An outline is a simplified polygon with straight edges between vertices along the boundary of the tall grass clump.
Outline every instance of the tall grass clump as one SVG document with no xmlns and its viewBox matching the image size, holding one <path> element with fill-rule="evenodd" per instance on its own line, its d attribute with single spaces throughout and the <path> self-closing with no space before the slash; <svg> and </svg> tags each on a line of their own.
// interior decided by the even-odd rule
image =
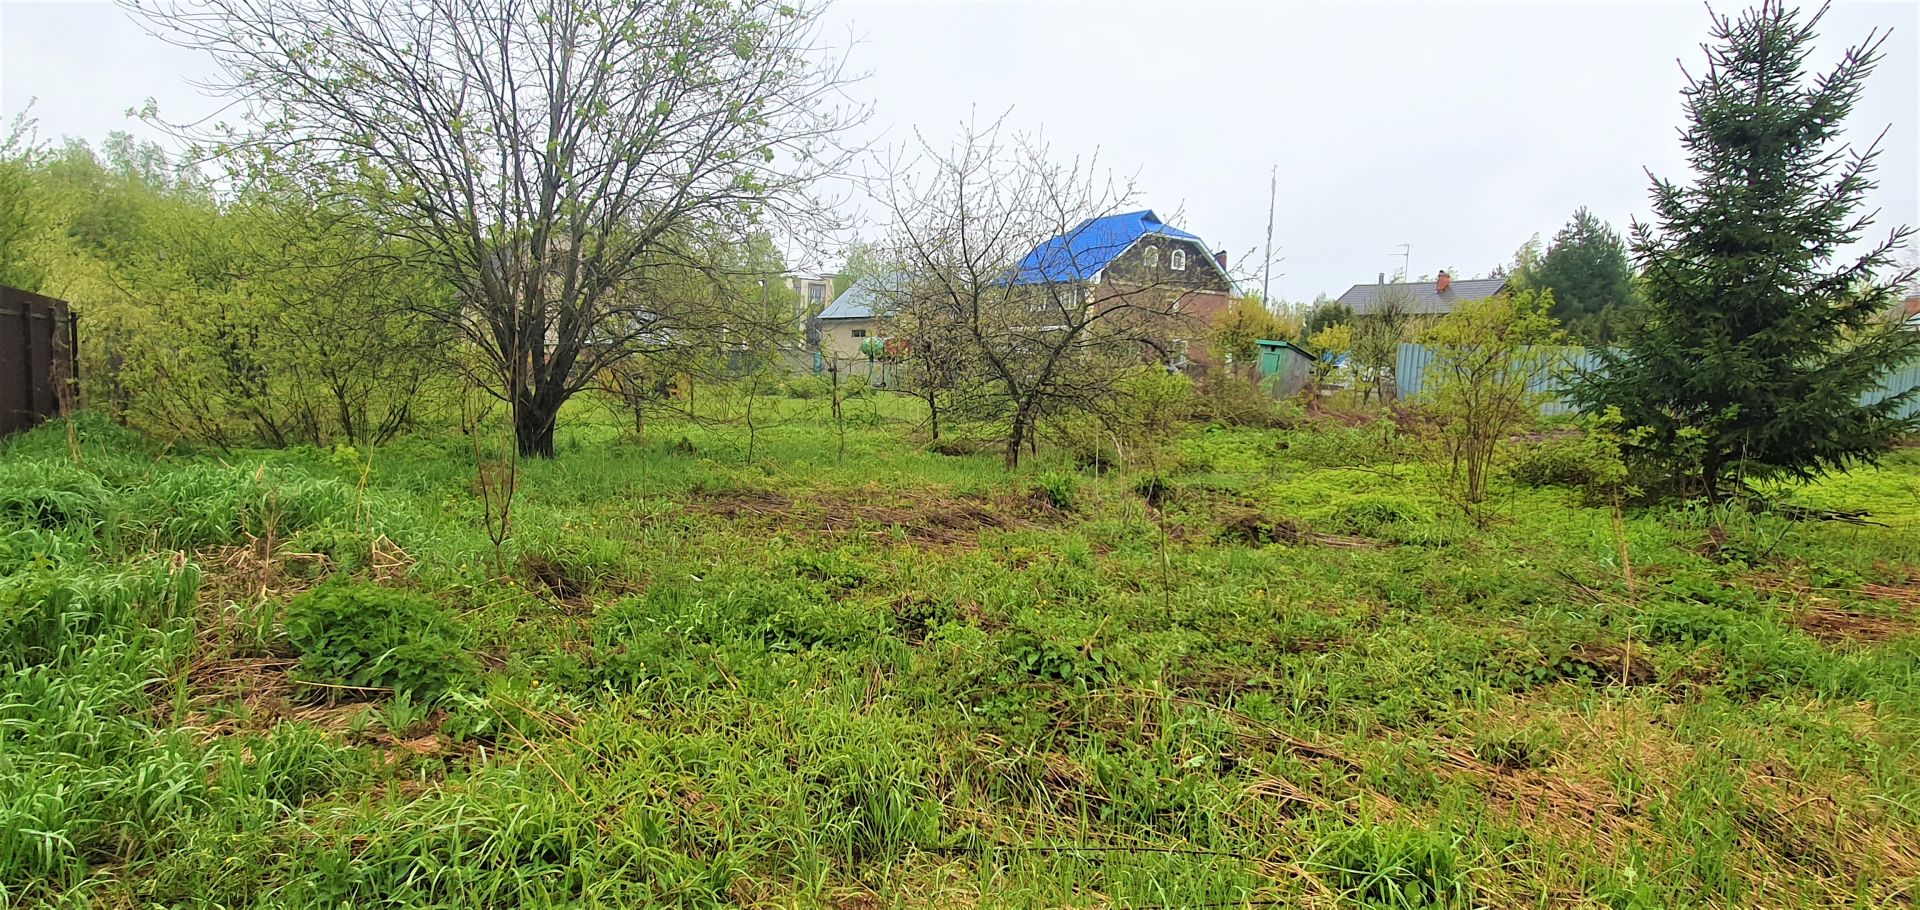
<svg viewBox="0 0 1920 910">
<path fill-rule="evenodd" d="M 179 664 L 191 648 L 192 634 L 186 617 L 199 585 L 199 572 L 189 563 L 152 563 L 134 570 L 62 567 L 0 577 L 0 895 L 9 900 L 62 891 L 85 879 L 91 866 L 160 848 L 167 828 L 204 804 L 208 778 L 201 754 L 184 733 L 159 731 L 152 727 L 150 687 Z"/>
</svg>

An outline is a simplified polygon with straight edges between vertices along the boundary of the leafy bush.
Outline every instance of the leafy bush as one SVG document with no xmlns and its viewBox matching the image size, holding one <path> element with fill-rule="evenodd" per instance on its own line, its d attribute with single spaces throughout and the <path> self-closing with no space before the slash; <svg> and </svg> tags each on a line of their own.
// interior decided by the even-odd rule
<svg viewBox="0 0 1920 910">
<path fill-rule="evenodd" d="M 827 377 L 819 375 L 809 375 L 791 379 L 785 385 L 785 390 L 788 397 L 799 400 L 808 400 L 831 397 L 831 383 Z"/>
<path fill-rule="evenodd" d="M 1288 434 L 1286 440 L 1287 455 L 1316 467 L 1360 467 L 1400 461 L 1404 454 L 1399 429 L 1391 420 L 1382 419 L 1367 427 L 1347 427 L 1331 423 L 1310 426 Z"/>
<path fill-rule="evenodd" d="M 1170 445 L 1194 410 L 1195 396 L 1190 378 L 1154 367 L 1142 367 L 1132 370 L 1115 383 L 1114 394 L 1100 411 L 1068 414 L 1049 422 L 1046 429 L 1057 445 L 1066 450 L 1079 465 L 1101 469 L 1114 465 L 1155 470 L 1171 466 Z"/>
<path fill-rule="evenodd" d="M 1254 384 L 1236 377 L 1227 376 L 1209 384 L 1203 404 L 1214 422 L 1231 426 L 1269 428 L 1285 426 L 1275 400 Z"/>
<path fill-rule="evenodd" d="M 290 643 L 302 654 L 300 672 L 311 680 L 332 685 L 389 689 L 431 699 L 460 683 L 472 670 L 472 661 L 460 648 L 461 626 L 437 602 L 423 595 L 360 583 L 332 583 L 297 597 L 287 606 L 286 629 Z"/>
<path fill-rule="evenodd" d="M 1068 512 L 1074 508 L 1080 485 L 1080 479 L 1076 475 L 1062 472 L 1051 472 L 1041 476 L 1037 481 L 1038 489 L 1054 507 Z"/>
<path fill-rule="evenodd" d="M 1621 438 L 1617 431 L 1619 419 L 1617 410 L 1598 418 L 1583 418 L 1581 431 L 1574 434 L 1551 437 L 1520 446 L 1510 457 L 1508 472 L 1514 482 L 1523 486 L 1561 486 L 1583 491 L 1589 501 L 1597 501 L 1620 489 L 1628 475 L 1621 453 Z"/>
<path fill-rule="evenodd" d="M 1396 525 L 1415 525 L 1433 522 L 1433 516 L 1417 505 L 1387 494 L 1370 493 L 1356 496 L 1336 505 L 1330 517 L 1335 528 L 1341 532 L 1372 536 L 1380 536 Z"/>
</svg>

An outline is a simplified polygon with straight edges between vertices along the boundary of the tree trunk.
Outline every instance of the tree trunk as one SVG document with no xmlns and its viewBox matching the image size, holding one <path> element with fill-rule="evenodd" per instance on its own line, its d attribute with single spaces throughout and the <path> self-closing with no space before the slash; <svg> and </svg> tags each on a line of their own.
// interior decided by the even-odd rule
<svg viewBox="0 0 1920 910">
<path fill-rule="evenodd" d="M 516 439 L 519 454 L 523 457 L 553 458 L 555 454 L 554 437 L 558 409 L 565 399 L 555 400 L 553 396 L 529 389 L 516 396 L 513 407 Z"/>
<path fill-rule="evenodd" d="M 1018 467 L 1022 448 L 1030 431 L 1031 416 L 1028 408 L 1024 403 L 1016 411 L 1010 431 L 1004 459 L 1006 469 L 1011 471 Z"/>
</svg>

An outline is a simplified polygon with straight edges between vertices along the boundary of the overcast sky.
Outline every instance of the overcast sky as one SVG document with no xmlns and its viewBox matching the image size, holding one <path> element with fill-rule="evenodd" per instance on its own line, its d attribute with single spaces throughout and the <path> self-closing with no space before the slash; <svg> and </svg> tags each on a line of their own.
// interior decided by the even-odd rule
<svg viewBox="0 0 1920 910">
<path fill-rule="evenodd" d="M 1095 152 L 1119 174 L 1136 176 L 1143 204 L 1239 259 L 1265 241 L 1269 168 L 1278 168 L 1275 296 L 1304 301 L 1401 267 L 1400 244 L 1411 245 L 1410 272 L 1480 274 L 1505 261 L 1532 234 L 1550 235 L 1582 204 L 1620 228 L 1647 211 L 1647 168 L 1662 176 L 1685 176 L 1675 131 L 1681 121 L 1682 63 L 1698 72 L 1710 21 L 1698 2 L 1545 3 L 947 2 L 841 0 L 828 12 L 828 38 L 853 43 L 850 65 L 871 75 L 853 90 L 875 106 L 868 139 L 905 142 L 916 125 L 939 139 L 976 109 L 985 118 L 1009 111 L 1013 128 L 1044 132 L 1061 157 Z M 0 0 L 0 110 L 9 120 L 32 99 L 42 138 L 100 138 L 115 128 L 154 135 L 125 112 L 152 97 L 171 120 L 200 116 L 218 107 L 188 84 L 211 70 L 203 58 L 148 37 L 113 4 L 86 0 Z M 1876 27 L 1894 29 L 1884 60 L 1851 121 L 1853 139 L 1863 143 L 1887 127 L 1875 204 L 1882 209 L 1881 228 L 1920 219 L 1920 2 L 1838 3 L 1823 21 L 1817 67 Z"/>
</svg>

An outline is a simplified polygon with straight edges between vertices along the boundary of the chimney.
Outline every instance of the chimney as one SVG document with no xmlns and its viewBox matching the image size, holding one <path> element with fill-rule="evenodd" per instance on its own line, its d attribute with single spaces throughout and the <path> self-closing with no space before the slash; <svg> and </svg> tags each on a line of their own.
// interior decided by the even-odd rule
<svg viewBox="0 0 1920 910">
<path fill-rule="evenodd" d="M 1449 274 L 1443 270 L 1438 273 L 1436 281 L 1435 288 L 1435 293 L 1444 293 L 1450 288 L 1451 280 Z"/>
<path fill-rule="evenodd" d="M 1228 263 L 1228 252 L 1224 249 L 1214 252 L 1214 259 L 1222 271 L 1226 270 Z"/>
</svg>

